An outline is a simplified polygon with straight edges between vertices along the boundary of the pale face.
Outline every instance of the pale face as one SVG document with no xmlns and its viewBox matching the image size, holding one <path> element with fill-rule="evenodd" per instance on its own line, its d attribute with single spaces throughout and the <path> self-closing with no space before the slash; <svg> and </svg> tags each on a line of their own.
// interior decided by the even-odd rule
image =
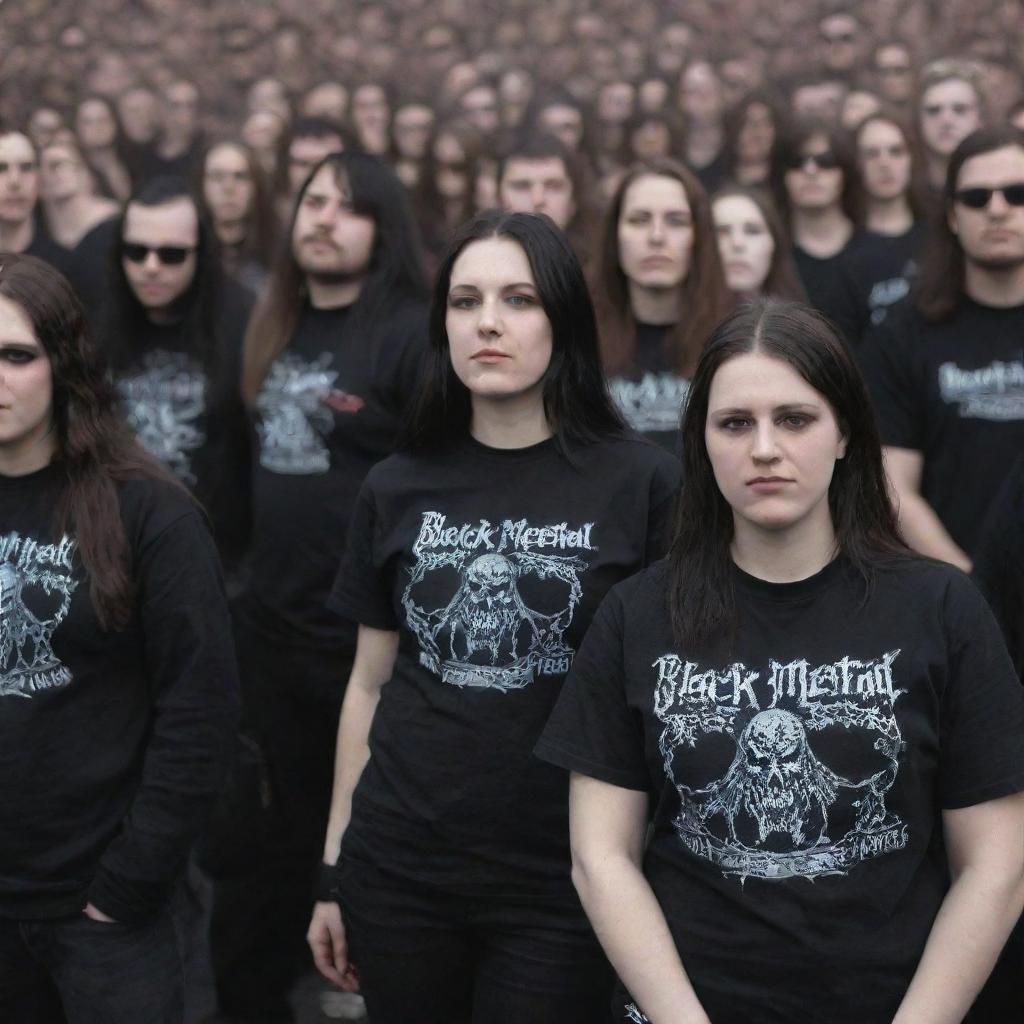
<svg viewBox="0 0 1024 1024">
<path fill-rule="evenodd" d="M 737 148 L 740 160 L 753 163 L 769 160 L 775 136 L 775 126 L 771 109 L 763 103 L 750 103 L 737 137 Z"/>
<path fill-rule="evenodd" d="M 775 249 L 775 242 L 760 210 L 748 196 L 723 196 L 713 202 L 712 210 L 721 259 L 729 288 L 740 295 L 754 295 L 760 293 L 768 276 Z"/>
<path fill-rule="evenodd" d="M 902 132 L 893 124 L 883 121 L 873 121 L 865 126 L 857 137 L 857 154 L 863 185 L 869 197 L 878 200 L 888 200 L 903 195 L 909 187 L 911 171 L 911 153 Z"/>
<path fill-rule="evenodd" d="M 470 392 L 474 401 L 542 400 L 543 379 L 551 359 L 553 342 L 551 324 L 541 304 L 528 258 L 519 243 L 503 238 L 491 238 L 468 244 L 453 264 L 449 288 L 446 327 L 453 370 Z"/>
<path fill-rule="evenodd" d="M 352 207 L 351 195 L 347 182 L 336 180 L 334 168 L 326 166 L 318 171 L 306 189 L 299 204 L 292 235 L 292 249 L 299 266 L 309 276 L 326 280 L 340 281 L 359 278 L 369 270 L 376 234 L 375 224 L 372 218 L 356 213 Z"/>
<path fill-rule="evenodd" d="M 288 177 L 292 195 L 296 194 L 311 171 L 323 158 L 332 153 L 343 151 L 343 142 L 340 136 L 331 136 L 319 137 L 295 137 L 288 146 Z"/>
<path fill-rule="evenodd" d="M 974 89 L 968 82 L 958 79 L 951 79 L 936 84 L 927 89 L 922 96 L 920 114 L 921 136 L 927 148 L 933 153 L 947 158 L 964 138 L 982 125 L 979 101 Z"/>
<path fill-rule="evenodd" d="M 460 104 L 463 115 L 472 124 L 485 136 L 493 134 L 500 127 L 500 121 L 497 92 L 491 86 L 481 85 L 467 91 L 461 99 Z"/>
<path fill-rule="evenodd" d="M 246 216 L 253 201 L 255 185 L 245 153 L 233 145 L 225 144 L 216 147 L 209 152 L 206 159 L 203 178 L 203 194 L 214 220 L 219 223 L 236 223 Z"/>
<path fill-rule="evenodd" d="M 657 157 L 670 155 L 672 141 L 668 126 L 662 122 L 653 120 L 641 123 L 635 128 L 630 137 L 630 149 L 637 160 L 647 160 Z"/>
<path fill-rule="evenodd" d="M 1001 193 L 993 193 L 984 209 L 973 209 L 955 201 L 949 213 L 949 225 L 959 239 L 967 261 L 985 269 L 1004 270 L 1021 266 L 1024 262 L 1024 206 L 1011 206 Z M 963 164 L 957 179 L 957 190 L 981 187 L 990 188 L 1024 182 L 1024 147 L 1010 146 L 973 157 Z"/>
<path fill-rule="evenodd" d="M 37 148 L 41 150 L 43 146 L 48 145 L 55 135 L 63 126 L 63 121 L 60 114 L 54 109 L 47 107 L 36 108 L 28 120 L 28 134 L 35 144 Z"/>
<path fill-rule="evenodd" d="M 843 173 L 840 167 L 821 167 L 815 158 L 823 157 L 827 163 L 830 152 L 828 139 L 823 136 L 813 136 L 800 147 L 800 154 L 804 159 L 801 167 L 788 169 L 785 173 L 785 185 L 792 205 L 795 209 L 820 210 L 840 204 L 843 185 Z"/>
<path fill-rule="evenodd" d="M 118 108 L 125 135 L 133 141 L 141 143 L 149 142 L 156 133 L 159 121 L 159 106 L 156 96 L 147 89 L 132 89 L 119 99 Z"/>
<path fill-rule="evenodd" d="M 602 87 L 598 94 L 597 103 L 597 116 L 600 121 L 609 123 L 620 124 L 629 119 L 633 112 L 635 96 L 635 88 L 628 82 L 613 82 Z"/>
<path fill-rule="evenodd" d="M 435 119 L 434 111 L 426 104 L 408 104 L 396 110 L 392 131 L 399 154 L 404 158 L 418 160 L 423 158 L 426 152 Z"/>
<path fill-rule="evenodd" d="M 721 84 L 712 66 L 705 61 L 697 61 L 690 65 L 683 74 L 680 84 L 680 106 L 684 113 L 690 118 L 699 123 L 714 123 L 721 115 L 723 101 Z"/>
<path fill-rule="evenodd" d="M 582 141 L 583 131 L 583 121 L 581 112 L 572 106 L 561 104 L 554 104 L 543 109 L 540 114 L 539 119 L 541 129 L 552 134 L 563 142 L 569 149 L 574 151 L 578 149 Z"/>
<path fill-rule="evenodd" d="M 511 159 L 507 162 L 499 187 L 499 198 L 502 208 L 510 212 L 543 213 L 550 217 L 560 229 L 564 230 L 571 220 L 575 210 L 572 182 L 562 160 L 558 156 L 538 159 Z"/>
<path fill-rule="evenodd" d="M 315 87 L 308 92 L 303 100 L 302 111 L 306 116 L 317 117 L 322 117 L 342 123 L 347 115 L 349 97 L 348 92 L 343 84 L 335 82 L 327 82 Z"/>
<path fill-rule="evenodd" d="M 363 85 L 356 90 L 352 99 L 352 117 L 355 124 L 360 131 L 381 133 L 386 130 L 390 114 L 386 94 L 379 85 Z"/>
<path fill-rule="evenodd" d="M 198 219 L 193 203 L 184 197 L 156 206 L 145 206 L 131 202 L 126 209 L 123 233 L 123 245 L 143 245 L 150 249 L 141 262 L 135 262 L 122 255 L 121 264 L 128 283 L 139 302 L 151 316 L 161 316 L 188 290 L 194 278 L 197 263 L 196 248 L 199 237 Z M 160 247 L 189 250 L 183 262 L 176 264 L 162 262 L 155 250 Z"/>
<path fill-rule="evenodd" d="M 30 322 L 21 306 L 5 297 L 0 296 L 0 449 L 8 463 L 44 440 L 52 425 L 53 403 L 51 365 L 48 355 L 36 338 Z"/>
<path fill-rule="evenodd" d="M 85 189 L 88 180 L 77 154 L 71 148 L 55 143 L 42 150 L 40 160 L 40 193 L 43 199 L 51 201 L 59 201 L 73 197 Z"/>
<path fill-rule="evenodd" d="M 116 137 L 116 123 L 107 105 L 99 100 L 87 100 L 79 106 L 75 119 L 75 131 L 81 145 L 86 149 L 103 148 L 113 145 Z"/>
<path fill-rule="evenodd" d="M 618 225 L 619 260 L 624 274 L 631 283 L 644 288 L 669 289 L 679 287 L 687 276 L 691 265 L 694 236 L 693 221 L 690 205 L 683 184 L 676 179 L 660 175 L 643 175 L 629 185 L 624 195 Z"/>
<path fill-rule="evenodd" d="M 26 221 L 31 214 L 38 197 L 39 173 L 36 155 L 28 138 L 20 133 L 0 134 L 0 223 L 20 224 Z"/>
<path fill-rule="evenodd" d="M 711 385 L 705 435 L 708 455 L 719 490 L 733 511 L 735 532 L 750 535 L 788 531 L 832 531 L 828 493 L 836 461 L 845 455 L 846 443 L 829 403 L 786 362 L 756 351 L 731 358 L 717 370 Z"/>
</svg>

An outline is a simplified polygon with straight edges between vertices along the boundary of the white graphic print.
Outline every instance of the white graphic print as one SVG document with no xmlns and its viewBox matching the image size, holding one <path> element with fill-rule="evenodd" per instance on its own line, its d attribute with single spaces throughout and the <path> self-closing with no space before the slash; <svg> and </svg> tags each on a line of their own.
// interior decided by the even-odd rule
<svg viewBox="0 0 1024 1024">
<path fill-rule="evenodd" d="M 186 484 L 194 485 L 196 480 L 191 463 L 191 453 L 203 445 L 205 437 L 201 422 L 206 400 L 206 378 L 198 362 L 183 353 L 156 350 L 143 356 L 140 371 L 120 379 L 118 385 L 128 423 L 140 443 Z"/>
<path fill-rule="evenodd" d="M 257 428 L 260 441 L 260 464 L 266 469 L 279 474 L 310 475 L 327 473 L 330 467 L 330 455 L 325 439 L 334 428 L 333 411 L 357 413 L 364 403 L 359 397 L 337 390 L 334 386 L 339 374 L 332 368 L 333 356 L 327 351 L 311 362 L 287 351 L 272 365 L 257 401 L 260 418 Z"/>
<path fill-rule="evenodd" d="M 597 550 L 591 542 L 592 522 L 573 529 L 565 523 L 531 528 L 525 519 L 496 526 L 482 519 L 475 523 L 450 527 L 444 514 L 425 512 L 413 550 L 416 560 L 402 598 L 408 624 L 419 640 L 421 663 L 451 685 L 509 690 L 525 688 L 537 674 L 555 675 L 567 673 L 575 652 L 563 640 L 583 591 L 579 577 L 589 565 L 578 553 L 553 553 Z M 524 584 L 531 590 L 536 608 L 528 604 L 520 591 Z M 424 591 L 430 591 L 432 608 L 424 608 Z M 442 607 L 436 606 L 438 589 L 447 597 Z"/>
<path fill-rule="evenodd" d="M 870 322 L 876 326 L 885 321 L 888 312 L 888 308 L 909 294 L 912 282 L 917 276 L 918 268 L 915 260 L 911 259 L 905 265 L 900 276 L 878 282 L 872 287 L 868 301 L 870 312 Z"/>
<path fill-rule="evenodd" d="M 939 365 L 938 376 L 941 397 L 946 403 L 959 405 L 959 417 L 995 421 L 1009 421 L 1024 420 L 1024 354 L 1015 361 L 995 361 L 985 367 L 968 370 L 962 369 L 952 361 Z"/>
<path fill-rule="evenodd" d="M 631 428 L 642 433 L 677 431 L 680 427 L 683 409 L 689 392 L 690 382 L 670 372 L 654 373 L 647 372 L 637 381 L 615 376 L 608 380 L 610 396 Z"/>
<path fill-rule="evenodd" d="M 631 1003 L 625 1007 L 626 1014 L 625 1019 L 630 1024 L 650 1024 L 650 1020 L 637 1008 L 635 1004 Z"/>
<path fill-rule="evenodd" d="M 67 615 L 77 582 L 72 578 L 74 542 L 65 536 L 58 544 L 41 545 L 32 539 L 13 532 L 0 537 L 0 696 L 29 696 L 39 691 L 64 686 L 71 682 L 71 673 L 55 656 L 52 647 L 52 634 Z"/>
<path fill-rule="evenodd" d="M 739 663 L 712 670 L 667 654 L 653 663 L 658 675 L 654 704 L 655 715 L 665 726 L 659 741 L 667 775 L 675 781 L 682 807 L 675 823 L 681 841 L 691 852 L 719 866 L 725 874 L 775 879 L 845 873 L 865 859 L 904 848 L 909 838 L 905 824 L 886 809 L 885 797 L 897 777 L 903 742 L 893 707 L 903 691 L 894 689 L 892 666 L 901 651 L 895 650 L 869 661 L 846 657 L 832 664 L 813 666 L 802 659 L 783 664 L 772 659 L 767 678 Z M 713 733 L 729 735 L 735 743 L 735 754 L 726 772 L 697 789 L 682 783 L 673 771 L 676 762 Z M 859 749 L 858 760 L 871 774 L 851 780 L 824 761 L 813 748 L 812 737 L 824 739 L 826 731 L 842 730 L 842 738 L 833 742 L 849 762 L 851 749 Z M 843 836 L 832 834 L 837 817 L 850 824 Z"/>
</svg>

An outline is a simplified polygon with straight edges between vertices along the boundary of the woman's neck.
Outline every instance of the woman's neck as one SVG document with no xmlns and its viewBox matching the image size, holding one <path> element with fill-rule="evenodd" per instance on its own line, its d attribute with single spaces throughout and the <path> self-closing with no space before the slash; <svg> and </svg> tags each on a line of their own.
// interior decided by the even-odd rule
<svg viewBox="0 0 1024 1024">
<path fill-rule="evenodd" d="M 768 582 L 783 583 L 796 582 L 816 574 L 834 559 L 837 553 L 837 542 L 827 503 L 825 499 L 814 512 L 804 520 L 785 530 L 765 530 L 739 517 L 734 517 L 734 536 L 731 548 L 732 557 L 737 566 L 750 575 Z"/>
<path fill-rule="evenodd" d="M 853 233 L 853 224 L 838 205 L 819 209 L 795 209 L 792 216 L 793 238 L 795 244 L 812 256 L 823 259 L 837 255 L 846 245 Z"/>
<path fill-rule="evenodd" d="M 245 237 L 245 224 L 244 220 L 238 220 L 236 221 L 217 221 L 215 224 L 216 231 L 220 244 L 227 246 L 234 246 L 243 242 Z"/>
<path fill-rule="evenodd" d="M 673 325 L 680 320 L 682 313 L 682 299 L 678 288 L 648 288 L 631 281 L 628 283 L 630 308 L 634 318 L 639 322 L 654 325 Z"/>
<path fill-rule="evenodd" d="M 883 200 L 869 198 L 865 225 L 868 230 L 881 235 L 893 237 L 905 234 L 913 225 L 913 215 L 909 202 L 905 196 L 898 196 L 891 199 Z"/>
<path fill-rule="evenodd" d="M 489 447 L 507 450 L 525 448 L 543 442 L 552 436 L 553 431 L 545 412 L 540 390 L 528 394 L 500 400 L 490 399 L 475 395 L 471 396 L 472 410 L 470 433 L 474 439 Z"/>
</svg>

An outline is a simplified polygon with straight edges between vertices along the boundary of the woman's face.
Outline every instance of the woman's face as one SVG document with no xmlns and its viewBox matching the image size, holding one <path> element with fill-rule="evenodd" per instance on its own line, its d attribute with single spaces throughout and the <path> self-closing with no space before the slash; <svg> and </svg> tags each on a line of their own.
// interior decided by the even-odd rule
<svg viewBox="0 0 1024 1024">
<path fill-rule="evenodd" d="M 904 195 L 909 188 L 911 172 L 911 156 L 909 148 L 901 130 L 895 125 L 886 121 L 873 121 L 864 126 L 857 137 L 857 155 L 864 188 L 870 198 L 877 200 L 888 200 Z"/>
<path fill-rule="evenodd" d="M 671 136 L 667 126 L 663 121 L 651 120 L 638 124 L 630 136 L 630 148 L 635 159 L 642 161 L 664 156 L 669 156 L 671 147 Z"/>
<path fill-rule="evenodd" d="M 505 401 L 532 396 L 540 403 L 544 377 L 551 359 L 553 343 L 551 323 L 541 304 L 530 263 L 521 245 L 507 238 L 491 238 L 469 243 L 454 262 L 449 284 L 446 327 L 453 370 L 476 400 Z"/>
<path fill-rule="evenodd" d="M 352 98 L 352 117 L 357 129 L 361 131 L 381 133 L 387 131 L 390 115 L 387 99 L 384 89 L 377 85 L 364 85 L 357 88 Z"/>
<path fill-rule="evenodd" d="M 116 134 L 116 123 L 106 104 L 98 100 L 87 100 L 78 107 L 75 123 L 75 130 L 81 144 L 86 149 L 100 148 L 113 145 Z"/>
<path fill-rule="evenodd" d="M 749 163 L 758 163 L 769 160 L 775 136 L 774 121 L 771 110 L 766 104 L 754 102 L 748 106 L 737 138 L 737 152 L 741 161 Z"/>
<path fill-rule="evenodd" d="M 246 155 L 234 145 L 218 145 L 210 151 L 206 159 L 203 178 L 203 195 L 216 223 L 234 223 L 243 219 L 249 212 L 255 192 L 255 185 Z"/>
<path fill-rule="evenodd" d="M 44 441 L 52 426 L 53 414 L 53 398 L 51 364 L 47 353 L 36 337 L 28 317 L 20 305 L 0 295 L 0 450 L 8 461 Z"/>
<path fill-rule="evenodd" d="M 465 151 L 455 136 L 442 133 L 436 137 L 433 147 L 433 154 L 436 166 L 435 179 L 436 187 L 442 198 L 450 200 L 464 199 L 469 193 L 469 177 Z"/>
<path fill-rule="evenodd" d="M 625 189 L 618 223 L 618 244 L 620 265 L 625 276 L 633 285 L 653 289 L 677 289 L 687 277 L 691 265 L 694 236 L 692 212 L 684 187 L 677 179 L 663 175 L 649 174 L 638 177 Z"/>
<path fill-rule="evenodd" d="M 710 388 L 705 433 L 706 448 L 717 485 L 733 512 L 736 534 L 777 534 L 784 531 L 832 531 L 828 494 L 836 462 L 845 455 L 846 443 L 829 402 L 786 362 L 757 350 L 730 358 L 716 372 Z"/>
<path fill-rule="evenodd" d="M 713 201 L 712 210 L 721 259 L 729 289 L 741 295 L 753 295 L 760 294 L 768 276 L 775 250 L 775 243 L 761 210 L 751 198 L 740 195 L 728 195 Z"/>
</svg>

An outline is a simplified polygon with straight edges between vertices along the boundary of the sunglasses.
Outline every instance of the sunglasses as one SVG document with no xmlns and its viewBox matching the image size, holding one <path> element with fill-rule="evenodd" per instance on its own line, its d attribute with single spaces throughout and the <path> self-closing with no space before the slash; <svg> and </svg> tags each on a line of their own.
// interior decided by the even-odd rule
<svg viewBox="0 0 1024 1024">
<path fill-rule="evenodd" d="M 821 153 L 804 155 L 794 154 L 787 160 L 787 168 L 794 170 L 806 170 L 811 163 L 819 170 L 829 170 L 840 167 L 839 161 L 835 154 L 829 150 Z"/>
<path fill-rule="evenodd" d="M 1009 206 L 1024 206 L 1024 181 L 1003 186 L 991 188 L 982 186 L 963 188 L 953 193 L 955 201 L 969 208 L 979 210 L 986 208 L 989 204 L 994 194 L 999 193 Z"/>
<path fill-rule="evenodd" d="M 161 264 L 168 266 L 182 265 L 190 253 L 195 252 L 197 247 L 165 246 L 152 247 L 139 243 L 122 242 L 121 250 L 122 256 L 131 263 L 143 263 L 151 253 L 154 253 Z"/>
</svg>

